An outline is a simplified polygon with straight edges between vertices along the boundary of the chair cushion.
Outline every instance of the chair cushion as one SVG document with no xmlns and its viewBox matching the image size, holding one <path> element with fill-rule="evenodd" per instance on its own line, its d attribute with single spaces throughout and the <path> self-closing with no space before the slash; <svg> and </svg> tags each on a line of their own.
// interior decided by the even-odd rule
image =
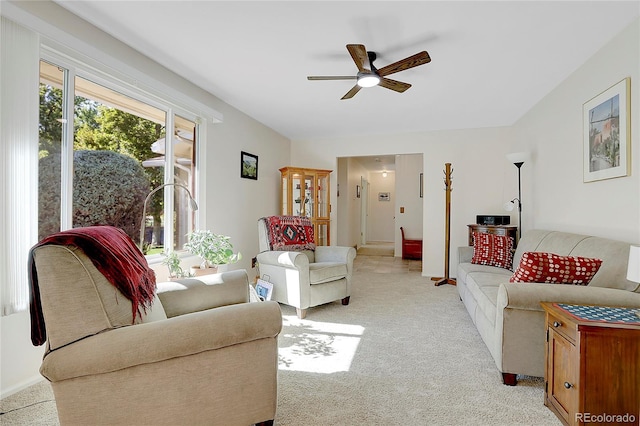
<svg viewBox="0 0 640 426">
<path fill-rule="evenodd" d="M 319 262 L 310 264 L 309 265 L 310 284 L 320 284 L 344 278 L 347 276 L 347 266 L 345 263 L 329 262 Z"/>
<path fill-rule="evenodd" d="M 107 280 L 83 251 L 76 247 L 70 246 L 46 245 L 35 249 L 33 253 L 39 277 L 39 288 L 42 302 L 42 306 L 50 349 L 54 350 L 62 346 L 108 329 L 131 325 L 133 321 L 132 303 Z M 137 315 L 136 322 L 140 322 L 141 318 Z"/>
<path fill-rule="evenodd" d="M 156 293 L 153 301 L 151 306 L 142 314 L 141 318 L 141 322 L 144 323 L 165 320 L 167 319 L 166 313 L 157 293 Z"/>
</svg>

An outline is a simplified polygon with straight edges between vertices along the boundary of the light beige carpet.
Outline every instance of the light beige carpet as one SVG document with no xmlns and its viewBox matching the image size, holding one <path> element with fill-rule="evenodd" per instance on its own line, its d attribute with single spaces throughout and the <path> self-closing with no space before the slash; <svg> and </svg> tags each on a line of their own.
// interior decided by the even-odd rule
<svg viewBox="0 0 640 426">
<path fill-rule="evenodd" d="M 310 309 L 305 320 L 298 320 L 292 307 L 283 306 L 284 328 L 280 338 L 280 362 L 277 425 L 485 425 L 560 425 L 559 421 L 543 404 L 543 379 L 520 376 L 517 387 L 504 386 L 493 360 L 476 331 L 453 286 L 435 287 L 431 280 L 405 266 L 403 273 L 378 273 L 365 271 L 368 260 L 362 256 L 359 260 L 350 306 L 343 306 L 338 302 Z M 1 401 L 0 408 L 2 412 L 35 403 L 30 407 L 0 416 L 1 425 L 57 425 L 55 407 L 49 385 L 43 382 Z"/>
<path fill-rule="evenodd" d="M 280 375 L 278 425 L 349 425 L 364 424 L 387 425 L 557 425 L 561 424 L 543 404 L 543 379 L 520 376 L 518 387 L 504 386 L 495 364 L 459 299 L 456 288 L 450 285 L 435 287 L 432 281 L 416 271 L 403 274 L 357 273 L 350 305 L 346 307 L 336 303 L 310 309 L 305 320 L 298 320 L 292 307 L 283 306 L 285 324 L 280 341 Z"/>
</svg>

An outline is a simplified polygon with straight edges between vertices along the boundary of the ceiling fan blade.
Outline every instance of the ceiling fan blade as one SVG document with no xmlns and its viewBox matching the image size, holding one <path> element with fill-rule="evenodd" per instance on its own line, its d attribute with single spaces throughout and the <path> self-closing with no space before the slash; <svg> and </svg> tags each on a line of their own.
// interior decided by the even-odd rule
<svg viewBox="0 0 640 426">
<path fill-rule="evenodd" d="M 307 79 L 312 81 L 317 80 L 353 80 L 357 79 L 357 76 L 308 76 Z"/>
<path fill-rule="evenodd" d="M 378 68 L 378 73 L 381 77 L 395 73 L 428 63 L 432 60 L 429 55 L 425 50 L 416 54 L 391 64 L 379 69 Z"/>
<path fill-rule="evenodd" d="M 342 97 L 341 100 L 344 100 L 352 98 L 361 88 L 360 86 L 356 84 L 353 88 Z"/>
<path fill-rule="evenodd" d="M 368 57 L 366 49 L 364 45 L 360 44 L 349 44 L 346 46 L 359 71 L 365 71 L 364 65 L 368 62 Z"/>
<path fill-rule="evenodd" d="M 387 78 L 381 78 L 380 82 L 378 85 L 385 88 L 401 93 L 405 91 L 411 87 L 411 84 L 406 83 L 394 80 Z"/>
</svg>

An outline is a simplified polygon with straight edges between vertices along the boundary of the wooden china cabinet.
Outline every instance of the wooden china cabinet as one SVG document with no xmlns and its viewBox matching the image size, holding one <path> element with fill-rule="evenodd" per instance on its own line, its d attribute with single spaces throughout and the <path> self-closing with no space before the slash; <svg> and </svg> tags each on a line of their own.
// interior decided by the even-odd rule
<svg viewBox="0 0 640 426">
<path fill-rule="evenodd" d="M 282 205 L 281 214 L 286 215 L 305 216 L 310 219 L 314 227 L 315 245 L 326 246 L 330 245 L 330 176 L 331 170 L 290 167 L 280 168 L 281 176 Z"/>
</svg>

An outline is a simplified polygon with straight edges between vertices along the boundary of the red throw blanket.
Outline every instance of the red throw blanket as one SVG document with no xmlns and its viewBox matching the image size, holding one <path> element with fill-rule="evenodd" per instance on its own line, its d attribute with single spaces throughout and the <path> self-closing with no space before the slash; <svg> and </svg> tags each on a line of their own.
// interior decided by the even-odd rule
<svg viewBox="0 0 640 426">
<path fill-rule="evenodd" d="M 109 226 L 90 226 L 92 227 L 77 228 L 54 234 L 42 240 L 31 249 L 29 255 L 31 338 L 33 345 L 40 346 L 46 342 L 46 332 L 39 290 L 37 273 L 33 256 L 33 250 L 38 247 L 51 244 L 60 245 L 69 245 L 78 247 L 88 256 L 99 271 L 128 299 L 132 302 L 133 323 L 137 315 L 141 315 L 141 309 L 145 311 L 151 304 L 154 298 L 156 284 L 154 271 L 150 269 L 145 257 L 127 234 L 121 229 Z"/>
<path fill-rule="evenodd" d="M 297 216 L 270 216 L 263 218 L 266 224 L 270 250 L 281 251 L 296 251 L 309 250 L 314 251 L 316 247 L 314 240 L 314 231 L 313 226 L 309 218 Z"/>
</svg>

